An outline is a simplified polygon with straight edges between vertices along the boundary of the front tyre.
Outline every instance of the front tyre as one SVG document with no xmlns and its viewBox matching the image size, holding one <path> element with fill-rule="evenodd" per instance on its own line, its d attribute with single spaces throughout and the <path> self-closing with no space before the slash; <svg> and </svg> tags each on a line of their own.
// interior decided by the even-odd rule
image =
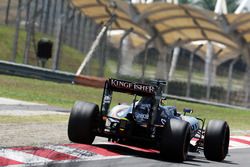
<svg viewBox="0 0 250 167">
<path fill-rule="evenodd" d="M 210 120 L 207 125 L 204 138 L 204 153 L 205 157 L 209 160 L 216 161 L 223 161 L 228 152 L 229 143 L 229 139 L 230 133 L 229 126 L 227 123 L 227 122 L 220 120 Z"/>
<path fill-rule="evenodd" d="M 182 161 L 186 160 L 187 156 L 188 149 L 190 141 L 190 131 L 191 129 L 189 123 L 185 121 L 174 119 L 170 119 L 170 120 L 166 122 L 165 126 L 163 129 L 161 138 L 160 149 L 160 153 L 162 157 L 163 158 L 167 160 L 178 162 L 182 162 Z"/>
<path fill-rule="evenodd" d="M 68 124 L 68 136 L 70 141 L 78 143 L 88 144 L 92 144 L 95 138 L 95 134 L 94 131 L 96 130 L 97 120 L 99 109 L 98 105 L 91 103 L 79 101 L 76 101 L 71 111 Z"/>
</svg>

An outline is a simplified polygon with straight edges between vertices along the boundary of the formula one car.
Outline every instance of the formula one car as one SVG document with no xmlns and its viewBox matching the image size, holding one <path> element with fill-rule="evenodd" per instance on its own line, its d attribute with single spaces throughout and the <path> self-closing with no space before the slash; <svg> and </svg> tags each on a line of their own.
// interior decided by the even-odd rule
<svg viewBox="0 0 250 167">
<path fill-rule="evenodd" d="M 146 147 L 150 147 L 159 150 L 162 158 L 166 160 L 182 162 L 187 159 L 188 151 L 196 152 L 203 151 L 205 156 L 208 160 L 223 161 L 228 152 L 229 142 L 229 126 L 226 121 L 218 120 L 210 120 L 204 129 L 205 120 L 203 119 L 187 116 L 186 113 L 191 113 L 192 109 L 184 109 L 183 114 L 180 113 L 175 106 L 163 106 L 163 100 L 167 99 L 163 92 L 166 82 L 158 80 L 153 82 L 152 84 L 145 84 L 113 79 L 111 78 L 106 81 L 104 88 L 100 111 L 97 104 L 81 101 L 77 101 L 74 105 L 70 114 L 68 126 L 68 137 L 72 142 L 88 144 L 92 144 L 96 136 L 108 137 L 109 141 L 122 142 L 126 142 L 132 144 L 139 143 Z M 132 104 L 118 104 L 110 109 L 110 105 L 112 100 L 112 96 L 113 92 L 118 92 L 127 93 L 133 95 L 133 100 Z M 190 140 L 194 138 L 195 144 L 191 144 Z"/>
</svg>

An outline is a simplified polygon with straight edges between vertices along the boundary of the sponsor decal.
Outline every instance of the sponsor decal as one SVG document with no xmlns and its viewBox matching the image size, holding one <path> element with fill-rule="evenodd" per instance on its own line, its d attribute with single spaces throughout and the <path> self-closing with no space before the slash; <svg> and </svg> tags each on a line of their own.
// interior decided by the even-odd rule
<svg viewBox="0 0 250 167">
<path fill-rule="evenodd" d="M 155 87 L 150 85 L 146 85 L 137 83 L 134 83 L 126 81 L 118 80 L 114 79 L 110 79 L 110 84 L 112 88 L 122 89 L 131 90 L 129 91 L 141 92 L 151 94 L 153 94 L 155 90 Z"/>
<path fill-rule="evenodd" d="M 199 125 L 200 124 L 196 123 L 192 125 L 191 128 L 194 132 L 195 131 L 198 130 L 199 126 Z"/>
<path fill-rule="evenodd" d="M 166 119 L 161 118 L 163 119 L 161 119 L 161 124 L 164 125 L 166 124 Z"/>
<path fill-rule="evenodd" d="M 147 119 L 149 119 L 149 114 L 145 114 L 137 112 L 135 114 L 136 119 L 142 120 Z"/>
</svg>

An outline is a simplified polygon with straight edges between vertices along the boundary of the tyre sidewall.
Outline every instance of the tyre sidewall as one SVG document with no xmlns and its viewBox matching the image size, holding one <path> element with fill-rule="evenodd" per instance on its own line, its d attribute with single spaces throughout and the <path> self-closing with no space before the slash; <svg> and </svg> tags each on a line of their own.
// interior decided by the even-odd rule
<svg viewBox="0 0 250 167">
<path fill-rule="evenodd" d="M 69 119 L 68 128 L 68 136 L 71 141 L 79 143 L 91 144 L 93 141 L 95 137 L 95 135 L 93 132 L 95 128 L 96 130 L 96 121 L 99 109 L 97 104 L 80 101 L 76 101 L 71 111 Z"/>
<path fill-rule="evenodd" d="M 170 120 L 166 122 L 165 126 L 162 133 L 160 147 L 160 152 L 162 157 L 167 160 L 180 162 L 186 160 L 187 156 L 187 153 L 190 140 L 190 128 L 191 130 L 189 123 L 185 121 L 170 119 Z"/>
<path fill-rule="evenodd" d="M 229 141 L 230 131 L 227 122 L 220 120 L 210 120 L 206 128 L 204 139 L 204 151 L 205 157 L 209 160 L 218 161 L 223 161 L 228 152 Z"/>
</svg>

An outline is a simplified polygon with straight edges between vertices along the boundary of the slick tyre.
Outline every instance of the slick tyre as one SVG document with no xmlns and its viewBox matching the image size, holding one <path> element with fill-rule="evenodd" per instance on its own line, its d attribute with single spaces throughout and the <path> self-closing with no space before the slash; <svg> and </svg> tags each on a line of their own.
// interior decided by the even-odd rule
<svg viewBox="0 0 250 167">
<path fill-rule="evenodd" d="M 76 101 L 71 111 L 68 124 L 68 137 L 70 141 L 78 143 L 88 144 L 92 144 L 95 138 L 95 134 L 94 131 L 96 130 L 97 124 L 97 118 L 99 110 L 99 108 L 97 104 L 79 101 Z"/>
<path fill-rule="evenodd" d="M 190 141 L 190 132 L 191 128 L 189 123 L 185 121 L 173 119 L 171 119 L 167 122 L 166 123 L 162 133 L 160 145 L 160 153 L 162 158 L 166 160 L 177 162 L 181 162 L 185 160 L 186 160 Z"/>
<path fill-rule="evenodd" d="M 223 161 L 228 152 L 229 142 L 230 131 L 229 126 L 227 123 L 227 122 L 220 120 L 213 120 L 209 121 L 205 131 L 204 142 L 204 153 L 205 157 L 209 160 L 216 161 Z"/>
</svg>

